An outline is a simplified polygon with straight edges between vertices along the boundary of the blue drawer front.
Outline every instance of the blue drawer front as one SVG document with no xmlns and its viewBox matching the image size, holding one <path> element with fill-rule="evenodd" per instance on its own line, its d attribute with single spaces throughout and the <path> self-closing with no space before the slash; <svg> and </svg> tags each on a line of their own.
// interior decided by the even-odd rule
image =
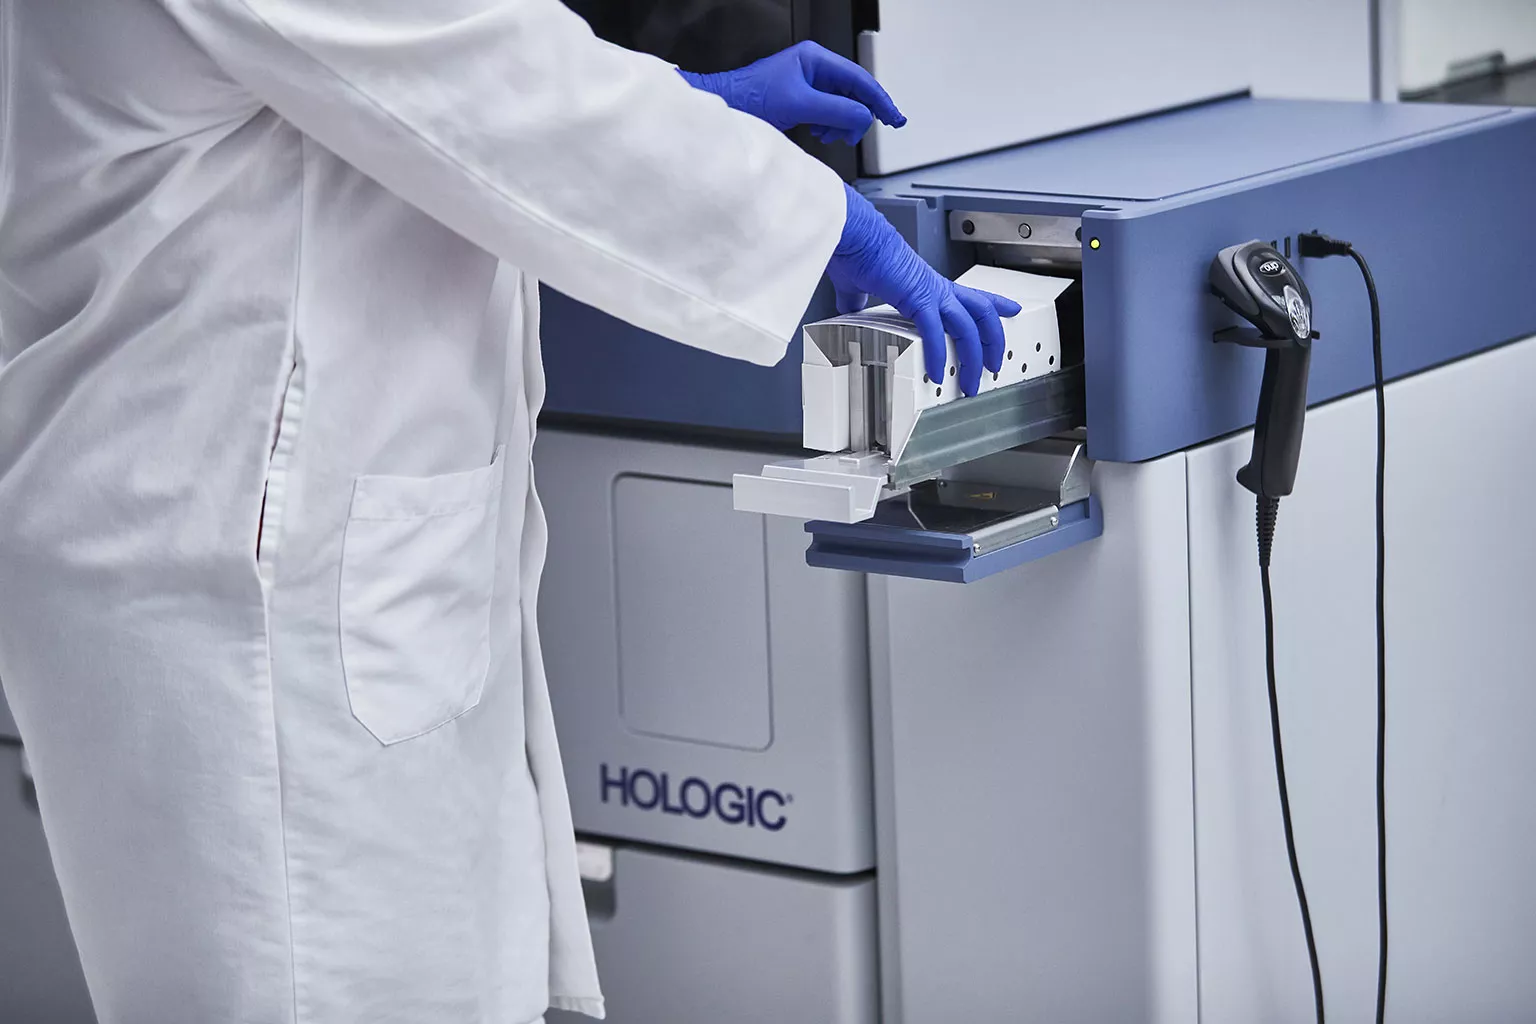
<svg viewBox="0 0 1536 1024">
<path fill-rule="evenodd" d="M 813 539 L 805 555 L 808 566 L 953 583 L 970 583 L 1056 553 L 1103 535 L 1103 515 L 1098 499 L 1092 496 L 1059 509 L 1059 525 L 1050 531 L 982 555 L 973 555 L 973 541 L 969 535 L 894 528 L 871 523 L 843 524 L 817 521 L 807 522 L 806 529 Z"/>
</svg>

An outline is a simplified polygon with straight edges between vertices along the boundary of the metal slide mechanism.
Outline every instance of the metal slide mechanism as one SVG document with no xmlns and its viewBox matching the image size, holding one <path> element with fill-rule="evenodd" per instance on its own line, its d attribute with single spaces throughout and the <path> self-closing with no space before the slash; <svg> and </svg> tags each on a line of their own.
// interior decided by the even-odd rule
<svg viewBox="0 0 1536 1024">
<path fill-rule="evenodd" d="M 991 267 L 975 267 L 959 282 L 1014 298 L 1024 309 L 1004 323 L 1007 349 L 1001 370 L 985 373 L 977 395 L 966 398 L 959 391 L 951 342 L 946 376 L 937 382 L 924 373 L 921 340 L 913 324 L 886 306 L 806 325 L 802 379 L 804 445 L 828 454 L 767 465 L 761 473 L 733 477 L 734 506 L 743 511 L 805 519 L 813 539 L 806 560 L 816 566 L 967 583 L 1100 534 L 1103 523 L 1090 491 L 1091 469 L 1080 432 L 1084 403 L 1081 365 L 1065 366 L 1056 304 L 1071 280 Z"/>
</svg>

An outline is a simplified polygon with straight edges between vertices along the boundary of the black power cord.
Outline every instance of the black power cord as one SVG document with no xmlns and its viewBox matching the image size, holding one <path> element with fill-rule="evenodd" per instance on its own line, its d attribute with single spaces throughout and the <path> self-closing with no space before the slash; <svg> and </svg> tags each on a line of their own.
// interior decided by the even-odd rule
<svg viewBox="0 0 1536 1024">
<path fill-rule="evenodd" d="M 1298 256 L 1305 257 L 1348 256 L 1356 263 L 1363 277 L 1370 305 L 1377 423 L 1377 447 L 1375 509 L 1376 557 L 1377 719 L 1375 780 L 1379 945 L 1375 1019 L 1378 1024 L 1384 1023 L 1388 969 L 1388 920 L 1385 789 L 1386 691 L 1385 593 L 1385 480 L 1386 418 L 1379 300 L 1374 278 L 1364 257 L 1348 242 L 1336 240 L 1315 231 L 1298 235 Z M 1309 951 L 1313 952 L 1314 980 L 1317 984 L 1315 951 L 1311 950 L 1310 926 L 1308 930 Z M 1273 671 L 1271 658 L 1271 708 L 1274 715 Z M 1277 765 L 1280 769 L 1278 730 L 1275 734 Z M 1322 1020 L 1322 1003 L 1319 989 L 1317 1019 Z M 1281 776 L 1282 803 L 1284 807 L 1284 780 Z M 1267 568 L 1264 585 L 1268 604 Z M 1289 820 L 1287 815 L 1287 841 L 1290 846 Z M 1304 921 L 1307 910 L 1303 896 L 1302 905 Z M 1295 875 L 1295 858 L 1292 852 L 1292 868 Z M 1298 875 L 1298 896 L 1302 894 Z"/>
<path fill-rule="evenodd" d="M 1313 926 L 1296 850 L 1284 761 L 1276 686 L 1274 614 L 1270 574 L 1270 563 L 1280 499 L 1261 495 L 1257 497 L 1256 516 L 1264 616 L 1267 687 L 1273 751 L 1286 848 L 1292 878 L 1303 926 L 1310 967 L 1317 1023 L 1323 1024 L 1325 1018 L 1323 988 Z"/>
</svg>

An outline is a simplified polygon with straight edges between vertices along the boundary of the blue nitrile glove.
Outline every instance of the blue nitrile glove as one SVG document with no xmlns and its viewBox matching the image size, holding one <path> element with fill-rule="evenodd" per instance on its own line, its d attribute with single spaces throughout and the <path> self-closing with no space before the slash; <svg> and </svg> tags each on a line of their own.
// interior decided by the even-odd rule
<svg viewBox="0 0 1536 1024">
<path fill-rule="evenodd" d="M 931 380 L 941 380 L 946 372 L 945 332 L 954 340 L 959 363 L 958 374 L 962 394 L 975 395 L 983 367 L 995 373 L 1000 371 L 1006 344 L 1000 318 L 1016 316 L 1022 308 L 1010 299 L 955 284 L 932 269 L 909 246 L 892 225 L 858 192 L 846 185 L 847 215 L 843 232 L 827 271 L 836 290 L 838 310 L 845 313 L 863 308 L 870 293 L 895 307 L 903 316 L 913 321 L 922 337 L 925 367 Z"/>
<path fill-rule="evenodd" d="M 826 142 L 858 143 L 877 117 L 891 127 L 901 127 L 906 121 L 884 89 L 864 68 L 811 42 L 802 42 L 738 70 L 709 74 L 679 71 L 694 87 L 720 96 L 731 107 L 764 120 L 782 131 L 804 124 L 811 127 L 812 134 Z"/>
</svg>

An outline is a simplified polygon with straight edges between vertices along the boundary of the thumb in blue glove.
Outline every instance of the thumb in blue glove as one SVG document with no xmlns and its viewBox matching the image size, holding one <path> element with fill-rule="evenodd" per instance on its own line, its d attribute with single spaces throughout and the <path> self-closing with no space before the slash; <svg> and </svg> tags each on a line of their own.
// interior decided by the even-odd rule
<svg viewBox="0 0 1536 1024">
<path fill-rule="evenodd" d="M 969 397 L 978 391 L 982 371 L 1000 372 L 1006 345 L 1000 318 L 1016 316 L 1022 308 L 1011 299 L 956 284 L 936 272 L 912 250 L 891 224 L 860 193 L 845 185 L 847 213 L 843 232 L 827 271 L 836 291 L 840 312 L 851 312 L 863 307 L 865 294 L 871 294 L 895 307 L 905 317 L 913 321 L 922 339 L 925 365 L 929 378 L 940 381 L 947 371 L 946 332 L 955 344 L 961 393 Z"/>
<path fill-rule="evenodd" d="M 907 121 L 878 82 L 864 68 L 812 42 L 802 42 L 743 68 L 713 74 L 679 73 L 696 88 L 719 95 L 733 108 L 752 115 L 784 131 L 799 125 L 810 125 L 814 135 L 826 142 L 841 141 L 851 145 L 861 140 L 877 117 L 888 126 L 901 127 Z"/>
</svg>

